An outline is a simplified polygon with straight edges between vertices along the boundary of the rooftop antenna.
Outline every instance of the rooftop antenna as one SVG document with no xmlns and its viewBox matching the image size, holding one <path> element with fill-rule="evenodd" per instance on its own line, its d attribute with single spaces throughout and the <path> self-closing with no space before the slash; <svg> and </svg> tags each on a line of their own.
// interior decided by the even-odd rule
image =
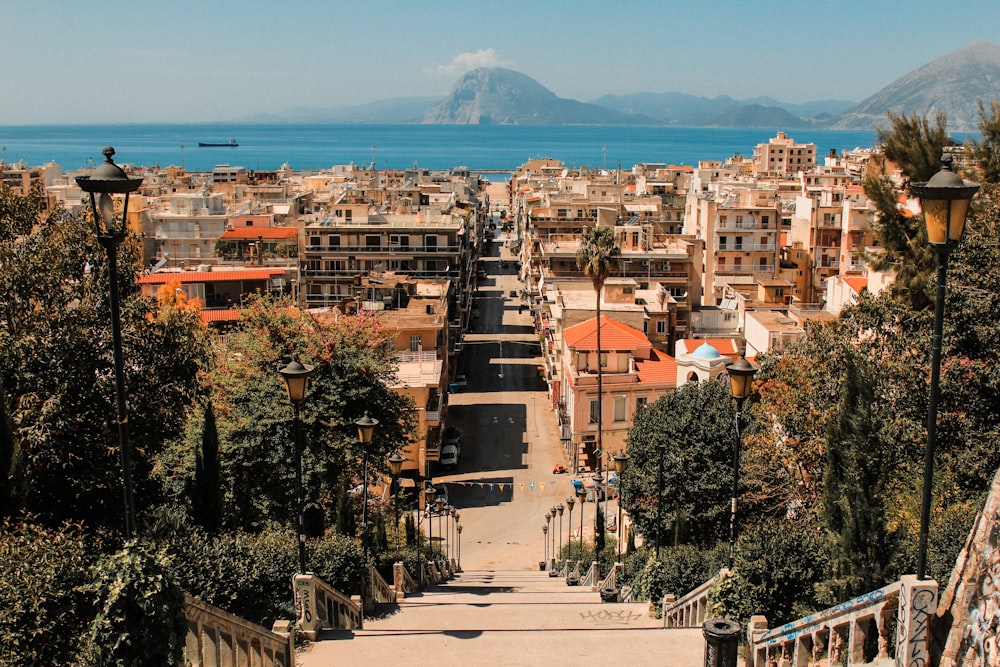
<svg viewBox="0 0 1000 667">
<path fill-rule="evenodd" d="M 2 160 L 0 160 L 0 164 L 6 164 L 7 162 L 7 147 L 3 145 L 2 150 Z"/>
<path fill-rule="evenodd" d="M 372 153 L 372 157 L 370 169 L 375 171 L 376 165 L 376 145 L 373 144 L 371 147 Z"/>
<path fill-rule="evenodd" d="M 603 152 L 603 164 L 602 169 L 606 171 L 606 163 L 607 147 L 605 144 L 602 148 Z"/>
</svg>

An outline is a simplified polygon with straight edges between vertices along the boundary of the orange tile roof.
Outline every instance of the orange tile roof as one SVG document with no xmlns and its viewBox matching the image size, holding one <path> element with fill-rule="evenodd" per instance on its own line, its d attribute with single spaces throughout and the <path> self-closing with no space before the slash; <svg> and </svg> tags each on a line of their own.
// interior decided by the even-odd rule
<svg viewBox="0 0 1000 667">
<path fill-rule="evenodd" d="M 207 324 L 217 322 L 228 322 L 237 321 L 241 318 L 239 311 L 235 309 L 212 309 L 210 310 L 202 310 L 201 315 L 203 322 Z"/>
<path fill-rule="evenodd" d="M 846 284 L 856 293 L 860 295 L 863 289 L 865 289 L 868 285 L 868 278 L 861 276 L 845 276 L 843 279 Z"/>
<path fill-rule="evenodd" d="M 293 227 L 241 227 L 224 231 L 220 238 L 225 239 L 249 239 L 256 240 L 260 237 L 270 240 L 275 239 L 289 239 L 297 237 L 297 229 Z"/>
<path fill-rule="evenodd" d="M 616 320 L 601 316 L 601 347 L 603 351 L 628 350 L 651 347 L 651 343 L 644 334 Z M 596 334 L 597 330 L 597 318 L 592 318 L 586 321 L 566 329 L 563 334 L 567 345 L 578 350 L 597 350 Z"/>
<path fill-rule="evenodd" d="M 190 272 L 170 272 L 149 274 L 139 277 L 138 284 L 166 284 L 172 282 L 178 282 L 182 284 L 192 283 L 246 281 L 257 280 L 266 280 L 274 276 L 284 274 L 286 269 L 276 268 L 262 268 L 258 269 L 252 269 L 228 271 Z"/>
<path fill-rule="evenodd" d="M 662 352 L 653 350 L 650 360 L 635 360 L 635 366 L 641 384 L 677 384 L 677 364 L 674 358 Z"/>
</svg>

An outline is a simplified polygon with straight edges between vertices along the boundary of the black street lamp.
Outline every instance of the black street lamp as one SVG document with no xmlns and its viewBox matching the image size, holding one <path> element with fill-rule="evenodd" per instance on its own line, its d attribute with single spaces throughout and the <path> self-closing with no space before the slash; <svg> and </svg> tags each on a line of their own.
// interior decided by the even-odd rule
<svg viewBox="0 0 1000 667">
<path fill-rule="evenodd" d="M 306 570 L 306 556 L 304 516 L 303 485 L 302 455 L 303 449 L 302 441 L 300 411 L 305 399 L 309 378 L 314 371 L 314 367 L 301 364 L 298 360 L 292 360 L 288 365 L 278 371 L 285 381 L 289 399 L 293 407 L 293 423 L 296 484 L 297 533 L 299 566 L 299 572 L 304 574 Z"/>
<path fill-rule="evenodd" d="M 425 501 L 425 512 L 428 522 L 428 555 L 433 555 L 433 531 L 432 508 L 436 494 L 436 488 L 429 481 L 423 490 Z M 426 564 L 422 559 L 421 564 L 421 578 L 423 575 L 423 571 Z M 419 543 L 419 533 L 418 535 L 418 545 Z"/>
<path fill-rule="evenodd" d="M 623 533 L 622 524 L 622 477 L 627 467 L 630 456 L 623 451 L 619 451 L 613 458 L 615 470 L 618 476 L 617 486 L 618 490 L 618 497 L 617 501 L 618 507 L 617 534 L 616 538 L 617 544 L 617 560 L 621 562 L 621 555 L 622 551 L 621 546 Z"/>
<path fill-rule="evenodd" d="M 89 194 L 91 210 L 98 242 L 104 248 L 108 261 L 113 353 L 120 458 L 122 469 L 125 518 L 125 539 L 131 539 L 136 534 L 136 522 L 131 465 L 131 449 L 129 438 L 127 406 L 125 388 L 117 266 L 117 250 L 126 237 L 129 196 L 138 189 L 142 182 L 143 178 L 129 178 L 121 168 L 113 162 L 114 149 L 109 146 L 104 148 L 105 162 L 89 175 L 77 177 L 76 181 L 81 190 Z M 124 194 L 124 200 L 120 221 L 115 217 L 114 194 Z"/>
<path fill-rule="evenodd" d="M 443 496 L 438 496 L 435 500 L 435 506 L 438 516 L 439 536 L 439 540 L 444 546 L 445 540 L 442 524 L 442 516 L 444 512 L 445 500 Z"/>
<path fill-rule="evenodd" d="M 584 540 L 583 535 L 584 513 L 584 508 L 586 501 L 586 489 L 581 485 L 577 490 L 577 494 L 580 505 L 580 561 L 582 562 L 584 555 Z"/>
<path fill-rule="evenodd" d="M 598 538 L 598 532 L 600 532 L 603 540 L 604 527 L 600 523 L 600 513 L 601 504 L 600 493 L 604 493 L 604 476 L 600 470 L 592 476 L 594 484 L 595 517 L 594 524 L 595 528 L 594 533 L 594 540 L 595 560 L 599 551 Z"/>
<path fill-rule="evenodd" d="M 917 573 L 918 580 L 925 580 L 934 456 L 936 446 L 937 408 L 940 395 L 940 365 L 947 268 L 950 253 L 960 241 L 971 200 L 979 189 L 978 183 L 966 181 L 952 171 L 950 159 L 942 157 L 942 169 L 927 182 L 911 185 L 911 192 L 920 199 L 926 225 L 928 240 L 937 258 L 936 296 L 932 342 L 930 390 L 927 419 L 927 438 L 925 451 Z"/>
<path fill-rule="evenodd" d="M 397 451 L 387 458 L 392 476 L 391 487 L 395 487 L 395 492 L 393 496 L 394 521 L 395 543 L 395 548 L 398 555 L 399 550 L 399 524 L 398 501 L 399 487 L 398 489 L 399 476 L 402 470 L 402 464 L 406 461 L 405 457 L 401 456 Z"/>
<path fill-rule="evenodd" d="M 567 524 L 567 560 L 572 560 L 572 547 L 571 549 L 572 541 L 572 513 L 575 503 L 575 498 L 571 496 L 565 499 L 565 504 L 568 509 L 569 513 Z"/>
<path fill-rule="evenodd" d="M 546 514 L 546 524 L 542 526 L 543 538 L 543 570 L 548 568 L 548 546 L 549 542 L 548 540 L 549 518 Z"/>
<path fill-rule="evenodd" d="M 556 532 L 554 521 L 557 515 L 557 508 L 554 506 L 550 508 L 549 515 L 550 519 L 554 522 L 552 524 L 550 558 L 551 563 L 550 576 L 556 576 L 556 572 L 555 569 L 557 560 L 555 544 Z"/>
<path fill-rule="evenodd" d="M 366 570 L 362 585 L 362 602 L 365 603 L 368 588 L 367 583 L 370 577 L 369 548 L 369 529 L 367 520 L 368 504 L 368 481 L 369 445 L 373 436 L 374 428 L 379 424 L 378 420 L 371 418 L 366 411 L 363 417 L 358 419 L 354 422 L 358 429 L 358 436 L 364 450 L 363 463 L 363 494 L 362 521 L 364 560 L 364 566 Z"/>
<path fill-rule="evenodd" d="M 558 548 L 556 556 L 557 560 L 561 560 L 562 552 L 562 519 L 565 509 L 564 505 L 560 503 L 556 508 L 559 518 L 559 537 Z"/>
<path fill-rule="evenodd" d="M 460 573 L 462 571 L 461 564 L 461 535 L 463 528 L 462 524 L 458 523 L 456 526 L 457 536 L 457 568 Z"/>
<path fill-rule="evenodd" d="M 732 569 L 735 546 L 737 515 L 737 504 L 742 436 L 742 406 L 752 389 L 752 380 L 759 368 L 746 360 L 744 353 L 739 360 L 727 365 L 731 386 L 731 394 L 736 403 L 735 420 L 735 434 L 733 456 L 733 469 L 729 539 L 728 567 Z"/>
<path fill-rule="evenodd" d="M 655 544 L 657 561 L 659 561 L 661 544 L 663 493 L 663 467 L 665 452 L 665 447 L 661 444 L 657 447 L 658 453 L 657 480 L 657 503 L 656 540 Z M 675 516 L 675 522 L 679 521 L 679 517 Z"/>
<path fill-rule="evenodd" d="M 460 517 L 460 513 L 457 508 L 452 507 L 452 525 L 454 530 L 453 534 L 456 541 L 456 550 L 454 554 L 456 563 L 456 571 L 461 572 L 459 552 L 457 547 L 459 540 L 458 533 Z"/>
</svg>

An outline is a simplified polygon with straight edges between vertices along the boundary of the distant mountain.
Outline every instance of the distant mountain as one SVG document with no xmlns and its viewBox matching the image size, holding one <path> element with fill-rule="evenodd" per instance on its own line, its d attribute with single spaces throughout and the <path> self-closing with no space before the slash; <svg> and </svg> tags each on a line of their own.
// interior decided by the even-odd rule
<svg viewBox="0 0 1000 667">
<path fill-rule="evenodd" d="M 1000 95 L 1000 45 L 979 41 L 937 59 L 903 76 L 834 120 L 829 126 L 834 129 L 861 129 L 887 125 L 887 109 L 897 113 L 915 114 L 932 118 L 938 111 L 946 114 L 948 131 L 963 132 L 978 132 L 978 101 L 982 99 L 987 105 Z"/>
<path fill-rule="evenodd" d="M 478 68 L 462 76 L 447 97 L 428 110 L 422 121 L 426 124 L 516 125 L 622 125 L 655 124 L 651 119 L 638 115 L 630 115 L 596 105 L 559 97 L 527 75 L 505 68 Z"/>
<path fill-rule="evenodd" d="M 750 104 L 750 105 L 734 107 L 714 117 L 708 125 L 716 127 L 761 128 L 784 128 L 791 129 L 809 127 L 813 125 L 810 121 L 798 117 L 779 107 Z"/>
</svg>

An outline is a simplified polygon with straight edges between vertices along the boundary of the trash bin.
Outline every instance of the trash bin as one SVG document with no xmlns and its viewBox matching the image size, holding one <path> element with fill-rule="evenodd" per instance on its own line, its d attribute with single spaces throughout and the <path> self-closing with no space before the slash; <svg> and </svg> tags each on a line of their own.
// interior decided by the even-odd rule
<svg viewBox="0 0 1000 667">
<path fill-rule="evenodd" d="M 738 645 L 742 627 L 737 623 L 727 619 L 713 618 L 706 621 L 703 625 L 703 635 L 706 642 L 704 667 L 737 667 Z"/>
</svg>

